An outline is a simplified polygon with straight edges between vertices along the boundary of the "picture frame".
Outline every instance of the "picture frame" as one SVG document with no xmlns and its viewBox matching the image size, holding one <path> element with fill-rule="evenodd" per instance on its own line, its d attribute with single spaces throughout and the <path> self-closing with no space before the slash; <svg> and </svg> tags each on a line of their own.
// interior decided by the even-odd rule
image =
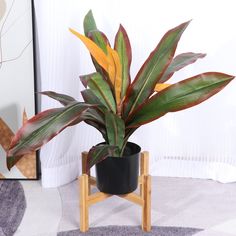
<svg viewBox="0 0 236 236">
<path fill-rule="evenodd" d="M 4 179 L 11 180 L 36 180 L 40 178 L 39 167 L 39 156 L 38 152 L 26 155 L 18 161 L 16 165 L 9 171 L 6 164 L 6 153 L 10 145 L 12 138 L 18 129 L 22 126 L 25 121 L 37 113 L 37 98 L 36 94 L 37 90 L 36 62 L 35 31 L 34 0 L 23 0 L 19 1 L 13 0 L 0 0 L 0 99 L 0 180 Z"/>
</svg>

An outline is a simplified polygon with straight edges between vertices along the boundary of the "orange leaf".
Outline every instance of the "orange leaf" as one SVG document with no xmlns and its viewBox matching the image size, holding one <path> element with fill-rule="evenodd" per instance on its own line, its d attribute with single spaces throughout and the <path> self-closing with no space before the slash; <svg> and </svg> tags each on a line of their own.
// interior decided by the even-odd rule
<svg viewBox="0 0 236 236">
<path fill-rule="evenodd" d="M 108 44 L 107 46 L 107 53 L 108 65 L 109 63 L 108 67 L 108 71 L 107 71 L 109 75 L 109 78 L 113 86 L 115 83 L 115 79 L 116 69 L 114 59 L 112 53 L 112 51 L 111 46 L 110 48 Z"/>
<path fill-rule="evenodd" d="M 116 100 L 117 104 L 120 104 L 121 98 L 121 92 L 122 82 L 121 73 L 122 75 L 120 60 L 117 52 L 114 49 L 113 53 L 113 57 L 115 62 L 116 67 L 116 71 L 115 86 L 115 90 Z"/>
<path fill-rule="evenodd" d="M 114 86 L 115 92 L 116 101 L 117 105 L 119 105 L 121 100 L 121 94 L 122 80 L 121 75 L 122 73 L 122 69 L 118 53 L 107 45 L 107 48 L 109 60 L 109 65 L 110 71 L 109 76 L 111 81 Z"/>
<path fill-rule="evenodd" d="M 154 90 L 157 92 L 159 92 L 166 88 L 170 86 L 171 84 L 157 83 Z"/>
<path fill-rule="evenodd" d="M 94 58 L 100 66 L 106 70 L 108 73 L 108 62 L 107 55 L 103 52 L 101 48 L 97 46 L 94 42 L 87 37 L 70 28 L 70 32 L 74 34 L 76 36 L 82 41 L 89 51 Z"/>
</svg>

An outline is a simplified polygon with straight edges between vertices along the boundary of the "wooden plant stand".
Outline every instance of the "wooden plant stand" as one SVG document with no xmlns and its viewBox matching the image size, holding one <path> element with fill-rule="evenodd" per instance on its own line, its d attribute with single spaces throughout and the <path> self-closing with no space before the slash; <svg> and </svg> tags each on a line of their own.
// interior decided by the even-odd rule
<svg viewBox="0 0 236 236">
<path fill-rule="evenodd" d="M 141 153 L 140 166 L 140 173 L 139 180 L 140 190 L 140 194 L 132 193 L 120 195 L 115 196 L 120 197 L 130 201 L 142 207 L 142 230 L 147 232 L 151 230 L 151 177 L 149 174 L 149 153 L 145 151 Z M 82 152 L 82 174 L 79 178 L 79 188 L 80 200 L 79 204 L 80 210 L 80 231 L 84 232 L 88 231 L 89 227 L 89 208 L 91 205 L 101 201 L 114 195 L 101 192 L 97 192 L 91 195 L 91 186 L 94 185 L 96 186 L 96 178 L 89 175 L 91 174 L 89 173 L 86 174 L 85 165 L 87 157 L 87 152 Z"/>
</svg>

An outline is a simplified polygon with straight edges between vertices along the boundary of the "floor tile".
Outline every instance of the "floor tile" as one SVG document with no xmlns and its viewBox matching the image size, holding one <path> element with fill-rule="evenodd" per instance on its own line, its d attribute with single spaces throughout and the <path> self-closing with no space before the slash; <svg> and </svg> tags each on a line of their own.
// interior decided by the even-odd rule
<svg viewBox="0 0 236 236">
<path fill-rule="evenodd" d="M 227 221 L 213 227 L 211 229 L 219 231 L 223 233 L 226 233 L 231 234 L 235 236 L 236 234 L 236 219 L 232 219 L 232 220 Z"/>
<path fill-rule="evenodd" d="M 50 233 L 55 234 L 58 230 L 60 220 L 62 215 L 61 208 L 61 199 L 58 191 L 56 188 L 52 189 L 45 189 L 41 188 L 39 181 L 22 181 L 23 188 L 25 189 L 26 200 L 27 206 L 25 214 L 21 223 L 15 235 L 16 236 L 24 236 L 45 235 Z"/>
<path fill-rule="evenodd" d="M 195 236 L 235 236 L 235 234 L 231 235 L 233 234 L 223 233 L 219 231 L 211 230 L 205 230 L 203 231 L 202 231 L 194 235 Z"/>
</svg>

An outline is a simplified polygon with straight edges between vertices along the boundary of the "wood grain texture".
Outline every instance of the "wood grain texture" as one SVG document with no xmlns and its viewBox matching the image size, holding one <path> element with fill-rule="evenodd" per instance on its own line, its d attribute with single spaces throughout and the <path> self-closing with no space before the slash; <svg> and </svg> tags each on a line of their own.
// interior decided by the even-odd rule
<svg viewBox="0 0 236 236">
<path fill-rule="evenodd" d="M 79 188 L 80 200 L 79 204 L 80 212 L 80 229 L 82 232 L 86 232 L 88 230 L 89 226 L 88 206 L 88 176 L 85 174 L 84 174 L 79 177 Z"/>
<path fill-rule="evenodd" d="M 144 203 L 142 207 L 142 227 L 143 231 L 149 232 L 151 229 L 151 176 L 149 175 L 144 175 L 143 177 L 143 181 L 144 181 L 142 186 L 143 190 L 143 201 Z"/>
<path fill-rule="evenodd" d="M 129 194 L 120 195 L 116 195 L 118 196 L 132 202 L 141 206 L 145 203 L 144 202 L 142 198 L 137 194 L 133 193 L 129 193 Z"/>
<path fill-rule="evenodd" d="M 107 194 L 102 192 L 98 192 L 96 193 L 95 193 L 89 196 L 88 199 L 88 204 L 89 206 L 93 204 L 97 203 L 106 199 L 112 196 L 111 194 Z"/>
<path fill-rule="evenodd" d="M 142 153 L 141 151 L 140 162 L 140 174 L 139 179 L 140 177 L 139 181 L 141 186 L 140 187 L 140 194 L 143 199 L 143 190 L 142 186 L 143 180 L 143 175 L 148 175 L 149 173 L 149 152 L 145 151 L 143 151 Z"/>
<path fill-rule="evenodd" d="M 141 154 L 140 161 L 140 174 L 143 175 L 148 175 L 149 173 L 149 153 L 147 151 L 143 151 Z"/>
</svg>

